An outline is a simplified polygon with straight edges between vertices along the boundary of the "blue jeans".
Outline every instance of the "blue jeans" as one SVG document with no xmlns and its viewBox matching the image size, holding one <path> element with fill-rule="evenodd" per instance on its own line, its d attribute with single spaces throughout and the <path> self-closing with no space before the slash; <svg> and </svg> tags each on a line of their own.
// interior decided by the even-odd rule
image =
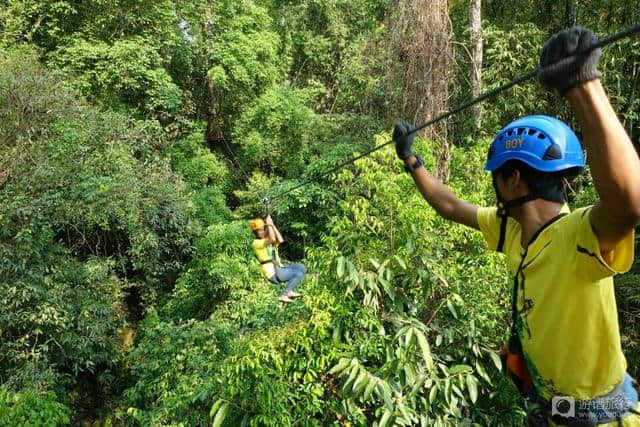
<svg viewBox="0 0 640 427">
<path fill-rule="evenodd" d="M 283 295 L 286 295 L 296 287 L 303 278 L 306 272 L 306 267 L 301 264 L 288 264 L 279 269 L 277 267 L 275 277 L 270 278 L 272 282 L 276 282 L 275 278 L 279 282 L 287 282 L 287 285 L 283 292 Z"/>
</svg>

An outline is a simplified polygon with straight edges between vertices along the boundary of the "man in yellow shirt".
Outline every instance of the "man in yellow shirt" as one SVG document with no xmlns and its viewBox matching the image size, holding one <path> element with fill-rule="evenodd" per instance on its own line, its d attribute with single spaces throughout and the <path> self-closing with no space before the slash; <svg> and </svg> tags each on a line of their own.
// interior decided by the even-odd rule
<svg viewBox="0 0 640 427">
<path fill-rule="evenodd" d="M 256 238 L 252 243 L 252 247 L 257 258 L 261 264 L 263 273 L 268 280 L 275 284 L 286 282 L 288 283 L 279 299 L 283 303 L 291 303 L 292 299 L 301 295 L 294 291 L 296 287 L 303 278 L 306 272 L 306 267 L 301 264 L 295 264 L 281 265 L 276 248 L 284 241 L 279 231 L 276 227 L 270 215 L 263 219 L 255 219 L 250 222 L 250 227 Z"/>
<path fill-rule="evenodd" d="M 491 173 L 498 201 L 498 208 L 479 207 L 460 199 L 425 169 L 420 158 L 412 153 L 413 128 L 405 122 L 396 123 L 393 135 L 398 155 L 405 163 L 423 197 L 441 216 L 481 231 L 490 249 L 505 253 L 508 267 L 515 279 L 512 306 L 513 327 L 504 361 L 525 400 L 529 426 L 578 425 L 640 426 L 637 386 L 626 372 L 627 365 L 621 347 L 612 275 L 629 270 L 633 261 L 634 228 L 640 223 L 640 159 L 601 86 L 597 66 L 601 49 L 588 49 L 598 41 L 591 30 L 575 27 L 552 36 L 541 51 L 539 81 L 567 97 L 582 128 L 592 176 L 600 201 L 595 205 L 570 212 L 565 202 L 563 181 L 576 176 L 585 167 L 581 144 L 571 129 L 557 118 L 537 115 L 520 118 L 503 128 L 490 145 L 486 167 Z"/>
</svg>

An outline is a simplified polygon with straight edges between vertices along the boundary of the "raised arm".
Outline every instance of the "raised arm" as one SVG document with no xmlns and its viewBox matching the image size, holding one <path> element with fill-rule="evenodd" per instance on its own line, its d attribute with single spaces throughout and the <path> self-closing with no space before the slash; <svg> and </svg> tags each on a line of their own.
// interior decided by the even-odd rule
<svg viewBox="0 0 640 427">
<path fill-rule="evenodd" d="M 284 241 L 279 231 L 273 222 L 273 221 L 270 215 L 267 215 L 267 216 L 265 220 L 270 237 L 273 233 L 273 243 L 277 245 L 280 245 Z"/>
<path fill-rule="evenodd" d="M 438 214 L 446 219 L 471 227 L 475 229 L 479 229 L 477 218 L 477 206 L 469 203 L 459 198 L 445 185 L 436 178 L 423 166 L 415 168 L 411 167 L 416 164 L 417 159 L 411 150 L 415 133 L 407 134 L 412 130 L 411 126 L 404 122 L 397 122 L 394 127 L 393 138 L 396 144 L 396 150 L 399 157 L 403 160 L 410 170 L 417 187 L 426 201 L 435 209 Z"/>
<path fill-rule="evenodd" d="M 587 158 L 596 189 L 600 200 L 591 211 L 590 222 L 599 241 L 603 255 L 610 251 L 640 223 L 640 180 L 637 175 L 640 170 L 640 161 L 635 149 L 613 109 L 599 80 L 601 74 L 596 67 L 602 54 L 600 49 L 588 50 L 598 40 L 592 31 L 581 27 L 575 27 L 560 32 L 548 40 L 542 50 L 540 59 L 541 67 L 539 78 L 543 84 L 556 89 L 567 97 L 583 130 L 583 141 L 587 150 Z"/>
<path fill-rule="evenodd" d="M 590 219 L 594 231 L 598 237 L 602 251 L 609 251 L 632 230 L 640 223 L 640 180 L 638 176 L 640 169 L 640 160 L 634 147 L 613 109 L 599 80 L 592 80 L 569 90 L 567 96 L 583 129 L 583 137 L 587 150 L 587 157 L 596 190 L 600 200 L 591 212 Z"/>
</svg>

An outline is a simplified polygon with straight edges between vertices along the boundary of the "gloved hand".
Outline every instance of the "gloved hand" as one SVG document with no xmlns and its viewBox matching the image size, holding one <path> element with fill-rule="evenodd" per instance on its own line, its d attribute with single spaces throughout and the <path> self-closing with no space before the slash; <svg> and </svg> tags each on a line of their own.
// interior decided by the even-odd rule
<svg viewBox="0 0 640 427">
<path fill-rule="evenodd" d="M 413 156 L 412 147 L 416 133 L 414 132 L 410 134 L 408 133 L 416 128 L 405 121 L 396 121 L 394 124 L 394 128 L 392 136 L 395 146 L 396 152 L 399 158 L 403 160 Z"/>
<path fill-rule="evenodd" d="M 538 75 L 539 81 L 545 86 L 556 89 L 562 94 L 581 83 L 601 77 L 601 72 L 596 68 L 602 53 L 600 48 L 588 51 L 589 47 L 598 42 L 597 36 L 591 30 L 578 26 L 559 32 L 548 40 L 543 47 L 540 56 L 540 69 Z"/>
</svg>

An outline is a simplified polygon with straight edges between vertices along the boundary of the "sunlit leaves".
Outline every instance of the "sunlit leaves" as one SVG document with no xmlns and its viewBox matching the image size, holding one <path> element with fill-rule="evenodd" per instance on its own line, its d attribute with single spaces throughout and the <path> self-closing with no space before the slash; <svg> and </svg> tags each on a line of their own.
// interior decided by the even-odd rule
<svg viewBox="0 0 640 427">
<path fill-rule="evenodd" d="M 11 425 L 68 425 L 71 420 L 71 412 L 69 408 L 58 401 L 54 392 L 50 391 L 45 393 L 32 389 L 27 389 L 18 393 L 10 391 L 4 387 L 0 387 L 0 424 L 8 426 Z"/>
<path fill-rule="evenodd" d="M 229 403 L 219 400 L 212 406 L 210 413 L 213 419 L 212 422 L 212 427 L 220 427 L 226 417 L 229 410 Z"/>
</svg>

